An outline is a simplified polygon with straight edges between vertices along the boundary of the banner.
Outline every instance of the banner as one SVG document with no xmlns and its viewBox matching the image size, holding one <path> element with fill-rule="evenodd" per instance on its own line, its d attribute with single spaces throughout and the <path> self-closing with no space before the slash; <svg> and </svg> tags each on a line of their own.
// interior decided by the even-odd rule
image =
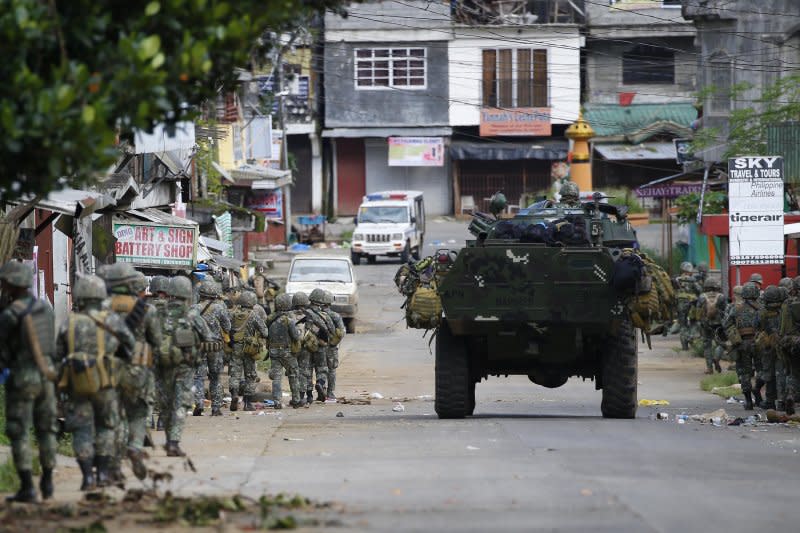
<svg viewBox="0 0 800 533">
<path fill-rule="evenodd" d="M 247 209 L 255 210 L 263 213 L 267 219 L 272 219 L 283 220 L 283 204 L 282 192 L 279 188 L 272 190 L 251 190 L 248 196 L 247 205 Z"/>
<path fill-rule="evenodd" d="M 224 242 L 228 246 L 224 254 L 227 257 L 234 258 L 232 242 L 232 217 L 230 212 L 226 212 L 221 215 L 212 217 L 214 220 L 215 230 L 220 241 Z"/>
<path fill-rule="evenodd" d="M 444 166 L 444 142 L 442 137 L 390 137 L 388 140 L 388 166 Z"/>
<path fill-rule="evenodd" d="M 779 156 L 730 158 L 728 162 L 730 265 L 782 264 L 784 261 L 784 201 L 783 158 Z"/>
<path fill-rule="evenodd" d="M 197 227 L 184 227 L 160 225 L 144 223 L 125 222 L 113 222 L 113 232 L 116 239 L 115 248 L 116 262 L 128 262 L 143 266 L 194 267 L 196 260 Z"/>
<path fill-rule="evenodd" d="M 552 135 L 551 122 L 551 108 L 515 108 L 511 109 L 483 108 L 480 111 L 480 117 L 479 136 L 548 136 Z"/>
</svg>

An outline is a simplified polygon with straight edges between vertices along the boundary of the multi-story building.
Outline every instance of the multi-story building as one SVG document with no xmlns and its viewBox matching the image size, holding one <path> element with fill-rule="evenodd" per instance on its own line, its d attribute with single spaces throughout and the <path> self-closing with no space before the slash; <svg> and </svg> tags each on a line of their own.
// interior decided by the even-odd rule
<svg viewBox="0 0 800 533">
<path fill-rule="evenodd" d="M 691 23 L 683 19 L 680 0 L 604 0 L 586 3 L 586 34 L 584 95 L 585 115 L 595 132 L 592 157 L 594 186 L 599 188 L 617 185 L 634 187 L 651 180 L 680 172 L 672 139 L 692 137 L 691 127 L 697 116 L 695 104 L 697 56 L 694 44 L 695 31 Z"/>
</svg>

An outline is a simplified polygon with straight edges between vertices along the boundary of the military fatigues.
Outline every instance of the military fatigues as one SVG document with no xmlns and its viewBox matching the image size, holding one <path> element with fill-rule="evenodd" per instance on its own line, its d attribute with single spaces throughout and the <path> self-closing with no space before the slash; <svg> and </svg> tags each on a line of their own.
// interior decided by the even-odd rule
<svg viewBox="0 0 800 533">
<path fill-rule="evenodd" d="M 131 330 L 136 342 L 131 360 L 121 362 L 120 379 L 118 387 L 120 400 L 125 411 L 122 421 L 125 437 L 122 445 L 137 452 L 142 450 L 146 433 L 147 420 L 155 402 L 155 377 L 152 365 L 155 353 L 160 349 L 162 341 L 161 324 L 156 307 L 131 295 L 112 295 L 109 304 L 111 310 L 119 315 Z"/>
<path fill-rule="evenodd" d="M 303 372 L 306 382 L 306 390 L 310 391 L 316 388 L 322 394 L 320 399 L 324 399 L 327 394 L 329 375 L 327 352 L 325 346 L 332 327 L 329 317 L 314 309 L 304 308 L 299 310 L 305 317 L 305 327 L 318 338 L 318 349 L 314 352 L 309 352 L 308 358 L 300 358 L 304 364 Z"/>
<path fill-rule="evenodd" d="M 679 328 L 679 332 L 682 349 L 687 350 L 691 339 L 691 323 L 692 319 L 691 314 L 701 290 L 693 275 L 686 273 L 677 278 L 678 290 L 676 295 L 677 307 L 677 317 Z"/>
<path fill-rule="evenodd" d="M 194 384 L 195 388 L 195 401 L 196 409 L 202 409 L 204 397 L 204 383 L 207 375 L 209 378 L 209 395 L 212 407 L 212 413 L 218 412 L 221 407 L 224 393 L 221 380 L 221 376 L 224 369 L 223 337 L 228 335 L 231 329 L 231 323 L 227 308 L 223 302 L 213 299 L 203 299 L 195 308 L 205 320 L 212 334 L 214 342 L 209 344 L 210 350 L 201 352 L 198 358 L 198 364 L 195 370 Z"/>
<path fill-rule="evenodd" d="M 119 454 L 119 438 L 118 429 L 121 424 L 118 392 L 114 387 L 109 386 L 90 396 L 77 396 L 67 388 L 68 399 L 65 405 L 65 428 L 73 434 L 73 449 L 79 462 L 83 460 L 90 461 L 97 457 L 106 457 L 110 460 Z M 57 355 L 63 362 L 72 352 L 80 352 L 100 356 L 104 359 L 107 373 L 114 374 L 114 368 L 119 368 L 121 363 L 134 350 L 135 338 L 119 315 L 95 309 L 91 309 L 81 312 L 72 312 L 66 323 L 60 328 L 57 339 Z M 99 341 L 98 334 L 103 336 L 104 354 L 99 353 Z M 125 356 L 117 359 L 117 354 Z"/>
<path fill-rule="evenodd" d="M 299 342 L 302 337 L 291 312 L 281 312 L 272 322 L 269 327 L 269 353 L 272 364 L 270 370 L 270 376 L 273 381 L 273 398 L 274 402 L 280 402 L 282 394 L 281 385 L 282 376 L 284 368 L 288 379 L 292 398 L 291 404 L 294 408 L 303 404 L 304 379 L 302 377 L 298 361 L 297 355 L 292 352 L 290 344 Z"/>
<path fill-rule="evenodd" d="M 204 320 L 198 311 L 190 307 L 183 301 L 175 299 L 169 301 L 167 309 L 167 321 L 170 325 L 165 330 L 170 333 L 182 319 L 184 324 L 194 332 L 194 342 L 186 346 L 178 346 L 174 337 L 165 339 L 164 345 L 169 344 L 176 358 L 178 352 L 182 353 L 181 358 L 165 359 L 165 348 L 161 350 L 158 368 L 164 391 L 164 411 L 161 416 L 166 418 L 164 423 L 168 446 L 170 442 L 176 443 L 180 441 L 187 411 L 192 407 L 194 396 L 193 392 L 194 366 L 198 351 L 202 342 L 213 341 L 212 334 Z"/>
<path fill-rule="evenodd" d="M 339 356 L 338 341 L 335 345 L 331 339 L 324 348 L 325 352 L 328 372 L 327 390 L 325 394 L 329 397 L 335 398 L 336 375 L 339 364 Z M 329 307 L 327 307 L 321 311 L 328 316 L 332 324 L 333 333 L 331 337 L 335 335 L 340 339 L 344 336 L 345 328 L 344 323 L 340 315 Z"/>
<path fill-rule="evenodd" d="M 758 351 L 757 355 L 761 360 L 761 369 L 760 376 L 766 385 L 766 407 L 773 408 L 778 397 L 778 387 L 776 375 L 776 367 L 779 363 L 781 367 L 780 373 L 782 374 L 783 364 L 778 362 L 777 352 L 778 346 L 778 336 L 780 329 L 781 318 L 780 311 L 781 302 L 776 304 L 768 303 L 759 310 L 759 322 L 756 345 Z M 781 400 L 785 392 L 785 387 L 781 386 Z"/>
<path fill-rule="evenodd" d="M 267 313 L 272 313 L 274 310 L 274 302 L 276 290 L 275 284 L 268 279 L 262 272 L 257 272 L 253 279 L 253 287 L 254 287 L 258 305 L 262 307 Z"/>
<path fill-rule="evenodd" d="M 267 339 L 269 334 L 263 315 L 264 309 L 256 305 L 251 308 L 239 308 L 236 313 L 247 313 L 248 315 L 240 329 L 232 334 L 233 342 L 233 353 L 231 354 L 229 376 L 229 391 L 234 399 L 238 396 L 244 396 L 246 400 L 255 394 L 255 384 L 258 378 L 254 358 L 244 353 L 244 346 L 246 339 Z"/>
<path fill-rule="evenodd" d="M 792 296 L 783 303 L 781 309 L 781 321 L 779 333 L 779 352 L 783 359 L 787 376 L 786 407 L 787 413 L 793 413 L 796 404 L 800 399 L 800 297 Z"/>
<path fill-rule="evenodd" d="M 5 431 L 11 442 L 13 461 L 18 473 L 26 472 L 29 477 L 32 469 L 32 455 L 30 439 L 31 430 L 35 431 L 39 447 L 39 458 L 43 470 L 50 471 L 55 467 L 56 439 L 56 401 L 54 384 L 45 377 L 36 365 L 23 323 L 26 314 L 36 312 L 42 321 L 49 321 L 48 327 L 35 327 L 42 347 L 43 356 L 52 369 L 53 364 L 52 339 L 47 340 L 42 335 L 53 335 L 53 311 L 47 303 L 27 295 L 14 301 L 0 313 L 0 368 L 10 369 L 10 376 L 5 385 L 6 419 Z"/>
<path fill-rule="evenodd" d="M 734 308 L 725 325 L 729 333 L 727 337 L 737 339 L 733 344 L 732 354 L 735 358 L 737 374 L 744 394 L 749 397 L 752 391 L 752 384 L 751 379 L 754 373 L 753 360 L 755 354 L 754 337 L 759 324 L 759 308 L 754 300 L 745 300 L 741 305 Z"/>
<path fill-rule="evenodd" d="M 719 363 L 721 356 L 716 340 L 716 332 L 721 326 L 726 311 L 727 303 L 727 298 L 718 291 L 706 291 L 698 297 L 697 307 L 700 318 L 700 331 L 703 343 L 703 351 L 706 362 L 707 369 L 707 373 L 711 373 L 715 367 L 719 369 Z"/>
</svg>

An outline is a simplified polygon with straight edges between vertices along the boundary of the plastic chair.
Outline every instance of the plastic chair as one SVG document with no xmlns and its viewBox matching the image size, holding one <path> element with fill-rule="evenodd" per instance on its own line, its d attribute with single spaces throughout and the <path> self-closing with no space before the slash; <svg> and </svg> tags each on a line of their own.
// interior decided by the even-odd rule
<svg viewBox="0 0 800 533">
<path fill-rule="evenodd" d="M 473 213 L 475 210 L 476 205 L 475 204 L 474 197 L 471 195 L 465 195 L 461 197 L 461 212 L 462 214 L 466 212 Z"/>
</svg>

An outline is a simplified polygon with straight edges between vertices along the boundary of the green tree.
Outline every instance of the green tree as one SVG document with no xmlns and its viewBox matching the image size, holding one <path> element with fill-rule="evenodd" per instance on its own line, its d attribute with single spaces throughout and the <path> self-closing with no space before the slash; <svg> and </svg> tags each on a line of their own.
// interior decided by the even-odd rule
<svg viewBox="0 0 800 533">
<path fill-rule="evenodd" d="M 158 122 L 172 123 L 192 118 L 201 103 L 236 85 L 237 68 L 248 67 L 263 57 L 270 40 L 261 38 L 268 32 L 278 32 L 326 8 L 337 9 L 342 0 L 171 0 L 151 1 L 129 0 L 0 0 L 0 80 L 0 198 L 9 199 L 26 193 L 43 194 L 57 187 L 84 185 L 109 166 L 119 154 L 117 140 L 131 139 L 135 129 L 149 130 Z"/>
</svg>

